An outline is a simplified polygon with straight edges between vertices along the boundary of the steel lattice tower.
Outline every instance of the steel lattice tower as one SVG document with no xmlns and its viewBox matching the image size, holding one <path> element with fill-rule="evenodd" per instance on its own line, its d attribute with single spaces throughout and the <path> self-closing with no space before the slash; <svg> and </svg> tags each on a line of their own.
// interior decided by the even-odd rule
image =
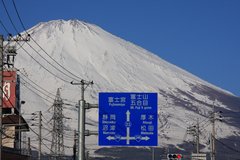
<svg viewBox="0 0 240 160">
<path fill-rule="evenodd" d="M 65 159 L 64 143 L 63 136 L 63 120 L 64 116 L 62 112 L 63 112 L 63 102 L 60 96 L 60 89 L 58 88 L 55 100 L 54 99 L 54 103 L 52 107 L 54 111 L 54 112 L 53 116 L 51 120 L 53 121 L 52 137 L 51 150 L 51 159 L 56 160 L 60 160 Z"/>
</svg>

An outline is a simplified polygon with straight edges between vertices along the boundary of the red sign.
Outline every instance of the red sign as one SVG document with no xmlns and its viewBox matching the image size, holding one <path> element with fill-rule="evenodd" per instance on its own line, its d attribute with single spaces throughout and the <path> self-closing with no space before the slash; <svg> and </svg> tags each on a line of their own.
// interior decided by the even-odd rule
<svg viewBox="0 0 240 160">
<path fill-rule="evenodd" d="M 15 108 L 16 104 L 16 75 L 15 71 L 3 71 L 3 108 Z"/>
</svg>

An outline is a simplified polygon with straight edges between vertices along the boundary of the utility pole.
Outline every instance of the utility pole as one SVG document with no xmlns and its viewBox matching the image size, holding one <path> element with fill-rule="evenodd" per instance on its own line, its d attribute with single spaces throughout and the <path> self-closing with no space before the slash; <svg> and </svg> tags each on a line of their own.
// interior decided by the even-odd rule
<svg viewBox="0 0 240 160">
<path fill-rule="evenodd" d="M 31 160 L 31 154 L 30 141 L 30 137 L 28 137 L 28 160 Z"/>
<path fill-rule="evenodd" d="M 152 160 L 156 160 L 155 159 L 154 146 L 153 148 L 152 146 Z"/>
<path fill-rule="evenodd" d="M 212 153 L 213 157 L 212 155 L 213 159 L 214 160 L 215 160 L 215 115 L 214 102 L 213 103 L 212 110 L 213 108 L 212 115 Z"/>
<path fill-rule="evenodd" d="M 196 137 L 196 141 L 197 145 L 196 143 L 197 150 L 196 148 L 197 152 L 198 155 L 199 153 L 199 120 L 197 120 L 197 125 L 192 126 L 187 128 L 187 132 L 188 130 L 187 134 L 192 134 L 194 137 L 194 141 L 193 141 L 195 144 L 195 139 Z"/>
<path fill-rule="evenodd" d="M 3 40 L 3 35 L 0 35 L 0 160 L 3 158 L 1 158 L 2 156 L 2 130 L 3 132 L 2 127 L 2 117 L 3 101 L 3 63 L 4 65 L 3 60 L 3 44 L 4 38 Z M 9 35 L 9 39 L 8 37 L 7 41 L 16 41 L 14 42 L 21 41 L 29 41 L 30 39 L 30 34 L 27 35 L 26 38 L 23 38 L 19 33 L 16 37 L 16 39 L 12 39 L 12 35 L 10 33 Z"/>
<path fill-rule="evenodd" d="M 0 160 L 1 160 L 2 154 L 2 114 L 3 100 L 2 102 L 3 98 L 3 89 L 2 91 L 3 85 L 3 35 L 0 35 L 0 82 L 1 80 L 0 85 Z"/>
<path fill-rule="evenodd" d="M 84 86 L 87 85 L 93 84 L 93 80 L 92 82 L 86 82 L 83 80 L 81 80 L 80 83 L 75 83 L 71 82 L 72 85 L 81 85 L 81 101 L 80 99 L 77 106 L 78 108 L 78 160 L 85 160 L 85 136 L 94 135 L 98 135 L 98 133 L 96 132 L 92 132 L 88 130 L 85 130 L 85 109 L 96 108 L 98 108 L 98 105 L 92 105 L 88 103 L 85 102 L 84 97 Z"/>
<path fill-rule="evenodd" d="M 84 133 L 85 129 L 85 101 L 86 100 L 82 99 L 80 100 L 79 101 L 78 118 L 78 160 L 82 160 L 86 159 L 84 158 L 85 152 L 85 137 Z M 82 86 L 84 86 L 83 84 Z"/>
<path fill-rule="evenodd" d="M 197 131 L 196 129 L 197 135 L 197 154 L 199 154 L 199 119 L 197 119 Z"/>
<path fill-rule="evenodd" d="M 73 153 L 73 160 L 76 160 L 76 130 L 74 130 L 74 140 Z"/>
<path fill-rule="evenodd" d="M 38 160 L 41 160 L 41 111 L 39 111 L 39 145 L 38 156 Z"/>
<path fill-rule="evenodd" d="M 84 85 L 94 84 L 92 83 L 94 82 L 84 82 L 84 80 L 81 80 L 81 84 L 80 82 L 81 88 L 81 100 L 79 101 L 78 118 L 78 160 L 84 160 L 85 150 L 85 134 L 84 136 L 85 128 L 85 108 L 84 91 Z"/>
<path fill-rule="evenodd" d="M 209 133 L 210 145 L 210 152 L 211 150 L 210 154 L 211 160 L 213 160 L 213 151 L 212 138 L 212 133 Z"/>
</svg>

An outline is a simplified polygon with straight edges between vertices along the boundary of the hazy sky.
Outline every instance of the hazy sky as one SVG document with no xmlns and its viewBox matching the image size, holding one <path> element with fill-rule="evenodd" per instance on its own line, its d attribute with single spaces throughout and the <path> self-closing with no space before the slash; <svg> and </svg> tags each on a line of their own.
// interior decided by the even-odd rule
<svg viewBox="0 0 240 160">
<path fill-rule="evenodd" d="M 133 43 L 157 55 L 167 61 L 219 87 L 229 91 L 240 98 L 240 4 L 240 0 L 145 0 L 23 0 L 25 1 L 15 0 L 15 5 L 18 11 L 20 17 L 26 29 L 28 29 L 40 22 L 46 22 L 51 20 L 64 19 L 64 20 L 75 19 L 81 20 L 96 24 L 105 30 L 115 35 Z M 20 22 L 12 0 L 3 0 L 14 25 L 18 32 L 22 32 L 24 30 Z M 9 18 L 2 1 L 0 3 L 0 20 L 9 32 L 14 35 L 17 34 Z M 7 37 L 7 33 L 0 23 L 0 33 Z"/>
</svg>

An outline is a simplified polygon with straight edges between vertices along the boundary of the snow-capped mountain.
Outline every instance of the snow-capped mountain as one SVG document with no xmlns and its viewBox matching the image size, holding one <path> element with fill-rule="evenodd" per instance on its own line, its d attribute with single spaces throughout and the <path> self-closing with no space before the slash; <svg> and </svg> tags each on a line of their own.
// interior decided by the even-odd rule
<svg viewBox="0 0 240 160">
<path fill-rule="evenodd" d="M 71 81 L 78 82 L 82 79 L 89 81 L 93 81 L 94 85 L 88 86 L 85 91 L 85 100 L 90 103 L 94 104 L 98 103 L 98 92 L 153 92 L 158 93 L 158 147 L 165 147 L 168 145 L 175 145 L 182 150 L 179 146 L 184 141 L 193 141 L 192 135 L 185 136 L 189 126 L 196 125 L 198 120 L 203 127 L 200 136 L 200 140 L 202 152 L 209 152 L 208 136 L 211 131 L 210 118 L 214 101 L 215 111 L 237 111 L 240 103 L 240 99 L 229 92 L 211 84 L 176 66 L 167 62 L 156 55 L 142 48 L 109 33 L 100 28 L 99 26 L 78 20 L 56 20 L 48 22 L 43 22 L 38 24 L 27 31 L 33 39 L 29 43 L 20 42 L 22 46 L 18 49 L 18 54 L 15 61 L 15 66 L 20 70 L 21 82 L 21 98 L 27 102 L 22 107 L 22 112 L 26 114 L 41 110 L 46 119 L 50 120 L 53 111 L 48 111 L 54 101 L 57 88 L 61 88 L 61 96 L 66 103 L 75 104 L 80 98 L 80 86 L 70 84 Z M 71 135 L 72 139 L 65 139 L 65 144 L 69 146 L 73 146 L 73 131 L 77 129 L 77 109 L 73 106 L 67 106 L 63 113 L 67 117 L 73 118 L 65 121 L 65 128 L 72 130 L 72 132 L 65 132 Z M 240 135 L 239 125 L 215 122 L 216 138 L 223 138 Z M 98 130 L 98 109 L 92 109 L 87 111 L 87 124 L 86 129 L 94 130 Z M 86 137 L 86 142 L 87 148 L 98 148 L 97 136 Z M 72 155 L 72 150 L 65 151 Z M 48 136 L 51 141 L 51 133 Z M 42 91 L 39 86 L 46 90 Z"/>
</svg>

